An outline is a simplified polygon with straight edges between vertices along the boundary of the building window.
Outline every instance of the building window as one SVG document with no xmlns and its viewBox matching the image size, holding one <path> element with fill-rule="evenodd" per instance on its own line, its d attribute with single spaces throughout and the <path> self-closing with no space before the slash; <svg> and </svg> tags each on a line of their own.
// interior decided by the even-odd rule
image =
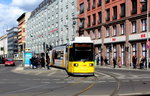
<svg viewBox="0 0 150 96">
<path fill-rule="evenodd" d="M 80 14 L 84 13 L 84 3 L 83 3 L 81 4 L 80 5 Z"/>
<path fill-rule="evenodd" d="M 109 65 L 110 63 L 110 54 L 111 54 L 110 50 L 110 46 L 108 46 L 110 45 L 106 46 L 107 55 L 106 59 L 107 57 L 108 63 Z"/>
<path fill-rule="evenodd" d="M 110 31 L 109 27 L 106 27 L 106 37 L 109 37 L 110 35 Z"/>
<path fill-rule="evenodd" d="M 124 62 L 125 52 L 124 54 L 125 50 L 125 46 L 123 45 L 121 45 L 121 55 L 122 65 Z"/>
<path fill-rule="evenodd" d="M 117 58 L 117 46 L 115 45 L 114 44 L 113 49 L 114 55 L 113 56 L 116 60 Z"/>
<path fill-rule="evenodd" d="M 132 44 L 132 55 L 136 55 L 137 49 L 136 51 L 137 47 L 136 49 L 136 44 Z"/>
<path fill-rule="evenodd" d="M 124 24 L 120 24 L 121 31 L 121 35 L 124 35 L 124 29 L 125 31 L 124 27 Z"/>
<path fill-rule="evenodd" d="M 147 10 L 147 0 L 144 0 L 145 3 L 142 3 L 142 6 L 141 11 L 143 12 Z"/>
<path fill-rule="evenodd" d="M 80 28 L 84 28 L 84 19 L 80 19 Z"/>
<path fill-rule="evenodd" d="M 116 25 L 114 26 L 113 27 L 113 36 L 116 36 L 117 34 L 117 29 Z"/>
<path fill-rule="evenodd" d="M 146 31 L 147 29 L 147 20 L 145 19 L 143 19 L 141 20 L 142 24 L 142 31 Z"/>
<path fill-rule="evenodd" d="M 93 25 L 97 24 L 96 23 L 96 14 L 93 14 Z"/>
<path fill-rule="evenodd" d="M 91 39 L 95 39 L 96 37 L 96 32 L 97 31 L 93 30 L 93 37 L 92 35 L 93 38 Z"/>
<path fill-rule="evenodd" d="M 113 20 L 117 19 L 117 6 L 114 6 L 113 9 Z"/>
<path fill-rule="evenodd" d="M 98 18 L 98 23 L 99 25 L 102 21 L 102 13 L 100 12 L 98 12 L 98 16 L 99 20 Z"/>
<path fill-rule="evenodd" d="M 132 14 L 136 14 L 137 12 L 137 0 L 132 0 Z"/>
<path fill-rule="evenodd" d="M 91 21 L 90 16 L 88 16 L 88 27 L 90 27 L 90 25 Z"/>
<path fill-rule="evenodd" d="M 146 45 L 146 43 L 142 43 L 142 54 L 145 58 L 147 56 Z"/>
<path fill-rule="evenodd" d="M 93 0 L 93 4 L 92 8 L 93 10 L 96 6 L 96 0 Z"/>
<path fill-rule="evenodd" d="M 106 9 L 106 13 L 107 17 L 106 16 L 106 21 L 109 21 L 110 19 L 110 9 Z"/>
<path fill-rule="evenodd" d="M 132 24 L 132 33 L 135 33 L 136 31 L 136 21 L 133 21 Z"/>
<path fill-rule="evenodd" d="M 98 0 L 98 7 L 101 6 L 101 0 Z"/>
<path fill-rule="evenodd" d="M 89 12 L 90 8 L 90 0 L 86 1 L 88 2 L 88 7 L 87 9 Z"/>
<path fill-rule="evenodd" d="M 106 4 L 110 2 L 110 0 L 106 0 Z"/>
<path fill-rule="evenodd" d="M 124 3 L 120 5 L 121 9 L 121 12 L 120 17 L 125 17 L 125 3 Z"/>
<path fill-rule="evenodd" d="M 98 31 L 98 38 L 101 38 L 101 28 L 99 28 Z"/>
</svg>

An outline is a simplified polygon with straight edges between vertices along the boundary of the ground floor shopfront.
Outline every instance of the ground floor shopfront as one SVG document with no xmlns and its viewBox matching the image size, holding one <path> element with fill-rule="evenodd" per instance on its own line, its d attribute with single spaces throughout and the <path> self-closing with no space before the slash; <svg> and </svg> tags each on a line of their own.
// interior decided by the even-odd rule
<svg viewBox="0 0 150 96">
<path fill-rule="evenodd" d="M 143 57 L 147 58 L 147 50 L 149 50 L 149 47 L 148 49 L 146 42 L 148 41 L 144 40 L 140 41 L 136 40 L 138 41 L 129 41 L 128 43 L 124 42 L 107 43 L 101 44 L 96 44 L 95 47 L 95 53 L 98 54 L 100 61 L 101 64 L 101 60 L 103 56 L 103 59 L 107 58 L 108 62 L 108 64 L 113 65 L 113 58 L 116 58 L 116 61 L 118 61 L 118 58 L 121 57 L 121 66 L 132 67 L 132 57 L 135 55 L 137 58 L 137 66 L 139 66 L 139 64 L 141 56 L 145 56 Z"/>
</svg>

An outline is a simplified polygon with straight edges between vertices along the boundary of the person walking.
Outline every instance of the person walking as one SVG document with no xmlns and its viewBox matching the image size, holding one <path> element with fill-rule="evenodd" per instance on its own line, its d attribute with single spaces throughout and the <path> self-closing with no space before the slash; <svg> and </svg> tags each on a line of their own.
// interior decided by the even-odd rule
<svg viewBox="0 0 150 96">
<path fill-rule="evenodd" d="M 133 68 L 136 69 L 137 61 L 137 57 L 134 55 L 132 58 L 132 60 Z"/>
<path fill-rule="evenodd" d="M 43 56 L 41 59 L 41 68 L 45 68 L 45 58 Z"/>
<path fill-rule="evenodd" d="M 113 61 L 114 68 L 116 68 L 117 62 L 116 63 L 116 58 L 114 56 Z"/>
<path fill-rule="evenodd" d="M 49 56 L 46 56 L 46 62 L 47 64 L 46 65 L 48 70 L 50 70 L 50 60 Z"/>
<path fill-rule="evenodd" d="M 103 61 L 104 63 L 103 57 L 102 55 L 101 58 L 101 66 L 103 66 Z"/>
<path fill-rule="evenodd" d="M 97 53 L 96 60 L 98 66 L 99 64 L 99 57 Z"/>
<path fill-rule="evenodd" d="M 106 66 L 107 64 L 108 66 L 108 60 L 106 56 L 105 57 L 104 61 Z"/>
<path fill-rule="evenodd" d="M 140 61 L 140 69 L 143 69 L 144 67 L 145 60 L 146 60 L 144 56 L 141 56 Z"/>
<path fill-rule="evenodd" d="M 118 65 L 120 69 L 121 67 L 121 56 L 119 56 L 118 59 Z"/>
</svg>

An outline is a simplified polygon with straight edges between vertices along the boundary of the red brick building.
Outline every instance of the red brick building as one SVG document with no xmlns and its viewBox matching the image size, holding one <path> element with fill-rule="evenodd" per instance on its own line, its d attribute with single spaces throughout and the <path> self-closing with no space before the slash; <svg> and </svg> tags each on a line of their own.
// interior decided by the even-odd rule
<svg viewBox="0 0 150 96">
<path fill-rule="evenodd" d="M 150 33 L 147 34 L 147 0 L 144 4 L 140 2 L 144 0 L 78 0 L 79 15 L 77 16 L 80 18 L 85 18 L 85 20 L 83 19 L 78 20 L 78 24 L 80 28 L 81 29 L 77 31 L 78 36 L 84 35 L 85 36 L 90 36 L 91 38 L 94 42 L 95 46 L 95 50 L 99 55 L 104 57 L 106 56 L 110 64 L 112 64 L 112 57 L 121 57 L 121 65 L 123 66 L 127 66 L 127 68 L 129 64 L 132 64 L 132 56 L 135 55 L 138 57 L 138 62 L 141 55 L 147 57 L 147 49 L 146 45 L 147 37 L 150 38 Z M 149 9 L 150 11 L 150 5 L 149 7 L 148 11 Z"/>
</svg>

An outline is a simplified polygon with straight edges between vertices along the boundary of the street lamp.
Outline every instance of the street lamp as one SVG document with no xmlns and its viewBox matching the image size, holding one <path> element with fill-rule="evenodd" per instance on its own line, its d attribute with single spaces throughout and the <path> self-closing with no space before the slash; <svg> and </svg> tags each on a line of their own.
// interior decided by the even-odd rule
<svg viewBox="0 0 150 96">
<path fill-rule="evenodd" d="M 149 2 L 148 1 L 150 0 L 141 0 L 142 5 L 143 4 L 147 3 L 147 43 L 149 40 L 149 33 L 148 35 L 149 31 Z M 149 48 L 147 48 L 147 66 L 146 66 L 148 70 L 149 58 Z"/>
</svg>

